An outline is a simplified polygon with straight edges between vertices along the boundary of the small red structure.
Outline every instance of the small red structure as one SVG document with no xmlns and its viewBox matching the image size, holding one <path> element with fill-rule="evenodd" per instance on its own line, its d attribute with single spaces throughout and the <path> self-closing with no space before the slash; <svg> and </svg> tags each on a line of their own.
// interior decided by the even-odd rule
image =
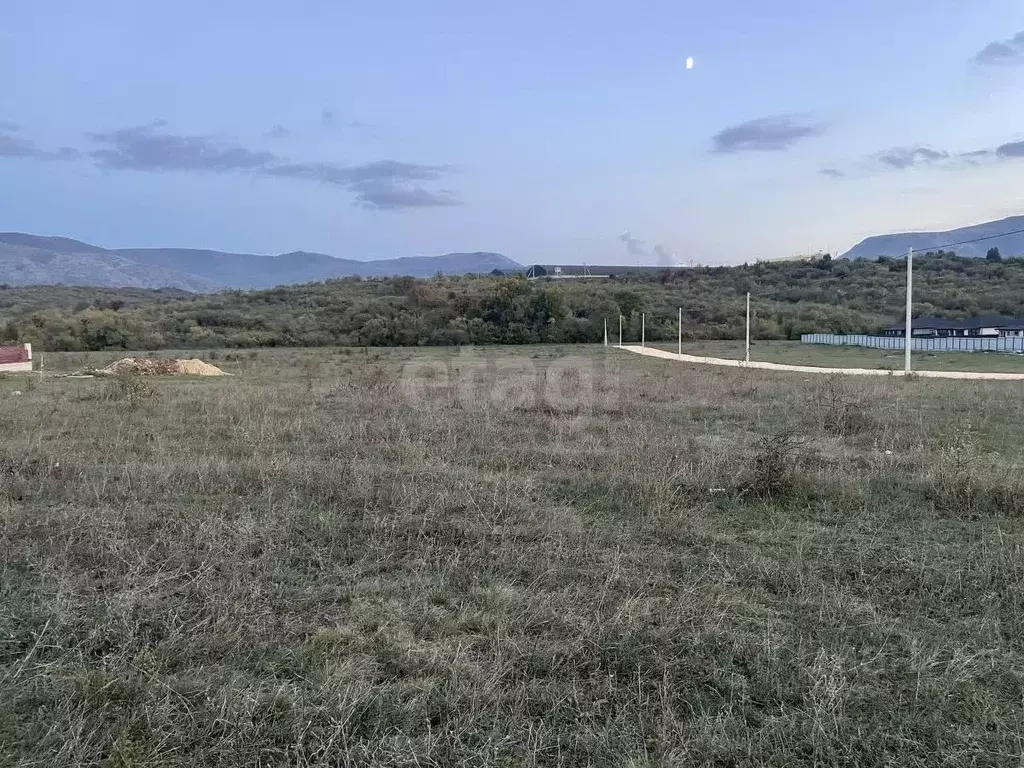
<svg viewBox="0 0 1024 768">
<path fill-rule="evenodd" d="M 25 343 L 25 344 L 9 346 L 0 346 L 0 372 L 7 372 L 32 371 L 32 355 L 31 344 Z"/>
</svg>

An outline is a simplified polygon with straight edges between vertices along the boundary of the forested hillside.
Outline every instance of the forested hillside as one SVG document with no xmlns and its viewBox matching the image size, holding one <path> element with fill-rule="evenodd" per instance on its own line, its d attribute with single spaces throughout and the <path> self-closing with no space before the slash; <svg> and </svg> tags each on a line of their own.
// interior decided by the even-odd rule
<svg viewBox="0 0 1024 768">
<path fill-rule="evenodd" d="M 432 345 L 601 341 L 605 317 L 613 340 L 617 337 L 618 315 L 624 315 L 626 339 L 638 338 L 641 312 L 646 312 L 648 339 L 676 338 L 676 308 L 683 308 L 685 339 L 742 338 L 745 292 L 752 292 L 755 338 L 792 339 L 807 331 L 870 332 L 901 319 L 905 292 L 904 262 L 891 260 L 863 261 L 824 259 L 807 263 L 762 263 L 745 266 L 667 270 L 661 275 L 611 279 L 528 281 L 519 277 L 452 277 L 335 280 L 259 291 L 230 291 L 206 296 L 182 292 L 48 287 L 0 288 L 0 341 L 27 341 L 47 350 L 139 349 L 316 345 Z M 980 313 L 1024 315 L 1024 260 L 976 260 L 939 253 L 915 259 L 915 313 L 964 317 Z"/>
</svg>

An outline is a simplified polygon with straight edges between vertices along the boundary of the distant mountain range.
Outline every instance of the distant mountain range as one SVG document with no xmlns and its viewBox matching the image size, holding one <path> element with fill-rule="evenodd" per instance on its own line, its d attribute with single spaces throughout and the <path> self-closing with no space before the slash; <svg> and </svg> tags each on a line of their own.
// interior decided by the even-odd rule
<svg viewBox="0 0 1024 768">
<path fill-rule="evenodd" d="M 106 249 L 68 238 L 39 236 L 21 233 L 0 233 L 0 285 L 63 285 L 152 288 L 175 288 L 198 292 L 211 292 L 227 288 L 257 289 L 350 276 L 373 277 L 406 275 L 416 277 L 428 277 L 440 272 L 447 274 L 487 273 L 497 269 L 502 271 L 521 270 L 522 266 L 501 254 L 481 252 L 367 261 L 337 258 L 323 254 L 300 251 L 274 256 L 172 248 Z"/>
<path fill-rule="evenodd" d="M 400 276 L 427 277 L 437 274 L 476 274 L 525 270 L 522 265 L 498 253 L 481 252 L 363 261 L 301 251 L 274 256 L 172 248 L 107 249 L 69 238 L 9 232 L 0 234 L 0 285 L 65 285 L 128 288 L 172 288 L 203 293 L 231 288 L 256 289 L 353 276 L 368 277 Z M 943 232 L 912 232 L 868 237 L 841 257 L 856 259 L 904 255 L 911 246 L 920 253 L 944 248 L 966 257 L 984 257 L 991 246 L 998 247 L 1003 257 L 1024 256 L 1024 215 Z M 979 241 L 950 246 L 970 239 Z"/>
<path fill-rule="evenodd" d="M 912 246 L 916 252 L 934 251 L 942 248 L 965 257 L 984 257 L 990 248 L 997 247 L 1003 257 L 1024 256 L 1024 216 L 1017 216 L 944 232 L 923 232 L 882 235 L 866 238 L 841 257 L 846 259 L 875 258 L 884 255 L 899 257 L 906 254 Z M 947 247 L 952 243 L 979 239 L 988 238 L 977 242 Z"/>
</svg>

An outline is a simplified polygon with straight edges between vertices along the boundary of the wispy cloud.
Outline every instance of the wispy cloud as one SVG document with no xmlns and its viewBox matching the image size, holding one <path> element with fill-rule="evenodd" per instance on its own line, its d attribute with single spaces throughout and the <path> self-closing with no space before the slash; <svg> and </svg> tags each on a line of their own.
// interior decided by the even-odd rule
<svg viewBox="0 0 1024 768">
<path fill-rule="evenodd" d="M 937 150 L 924 146 L 914 146 L 910 147 L 896 147 L 877 153 L 873 158 L 892 168 L 901 170 L 922 165 L 930 165 L 950 157 L 947 152 Z"/>
<path fill-rule="evenodd" d="M 87 134 L 91 139 L 103 147 L 89 153 L 97 165 L 103 168 L 157 172 L 162 171 L 222 172 L 260 170 L 278 160 L 272 152 L 254 151 L 211 135 L 175 135 L 161 130 L 166 125 L 161 120 L 147 125 L 122 129 L 110 132 Z"/>
<path fill-rule="evenodd" d="M 385 160 L 354 166 L 343 166 L 323 162 L 301 163 L 281 163 L 268 166 L 264 172 L 269 176 L 318 182 L 324 184 L 343 187 L 355 194 L 357 202 L 363 206 L 382 210 L 390 209 L 447 206 L 460 204 L 455 195 L 449 191 L 434 192 L 414 183 L 426 181 L 437 181 L 454 170 L 448 166 L 431 166 L 391 160 Z"/>
<path fill-rule="evenodd" d="M 1016 141 L 1003 144 L 993 149 L 985 149 L 956 153 L 924 147 L 898 148 L 879 153 L 873 158 L 894 169 L 904 170 L 919 166 L 937 166 L 950 169 L 981 166 L 986 161 L 1002 161 L 1024 157 L 1024 141 Z"/>
<path fill-rule="evenodd" d="M 1010 39 L 991 42 L 974 56 L 973 61 L 976 65 L 987 66 L 1005 66 L 1024 65 L 1024 30 Z"/>
<path fill-rule="evenodd" d="M 790 114 L 759 118 L 728 127 L 720 131 L 712 137 L 712 152 L 716 154 L 728 154 L 747 151 L 785 151 L 801 140 L 821 134 L 827 129 L 825 125 L 811 120 L 809 116 Z"/>
<path fill-rule="evenodd" d="M 15 158 L 39 157 L 39 150 L 33 142 L 18 135 L 14 131 L 9 129 L 5 130 L 0 125 L 0 157 Z"/>
<path fill-rule="evenodd" d="M 419 186 L 397 183 L 392 179 L 384 178 L 377 180 L 365 180 L 353 183 L 348 189 L 356 194 L 357 203 L 365 207 L 378 210 L 395 210 L 411 208 L 424 208 L 456 206 L 461 204 L 455 193 L 449 190 L 433 191 Z"/>
<path fill-rule="evenodd" d="M 956 156 L 957 160 L 968 165 L 975 166 L 979 165 L 983 160 L 991 158 L 994 154 L 992 150 L 986 149 L 960 153 Z"/>
<path fill-rule="evenodd" d="M 5 122 L 0 124 L 0 158 L 24 158 L 40 160 L 69 160 L 77 158 L 80 154 L 75 149 L 64 147 L 52 152 L 40 149 L 35 142 L 20 135 L 20 127 L 13 123 Z"/>
<path fill-rule="evenodd" d="M 85 156 L 101 169 L 153 173 L 179 172 L 202 174 L 249 174 L 270 178 L 298 180 L 344 189 L 353 195 L 356 205 L 379 210 L 394 210 L 459 205 L 460 201 L 452 190 L 430 190 L 425 183 L 439 181 L 456 171 L 452 166 L 419 164 L 388 159 L 354 165 L 346 165 L 322 161 L 295 161 L 270 151 L 252 149 L 225 138 L 213 135 L 181 135 L 168 131 L 165 121 L 155 121 L 150 124 L 87 134 L 96 147 L 84 152 L 66 146 L 54 152 L 42 151 L 30 140 L 21 136 L 8 126 L 0 131 L 0 157 L 70 160 Z"/>
<path fill-rule="evenodd" d="M 1017 141 L 1000 145 L 995 151 L 996 156 L 1000 159 L 1014 159 L 1024 157 L 1024 141 Z"/>
<path fill-rule="evenodd" d="M 939 168 L 947 170 L 955 170 L 980 167 L 990 164 L 1024 157 L 1024 141 L 1016 141 L 1003 144 L 995 148 L 985 148 L 971 151 L 953 152 L 921 145 L 896 147 L 875 153 L 859 166 L 862 170 L 876 170 L 880 167 L 891 171 L 906 171 L 923 167 Z M 838 179 L 849 175 L 837 168 L 831 167 L 818 170 L 819 174 Z"/>
</svg>

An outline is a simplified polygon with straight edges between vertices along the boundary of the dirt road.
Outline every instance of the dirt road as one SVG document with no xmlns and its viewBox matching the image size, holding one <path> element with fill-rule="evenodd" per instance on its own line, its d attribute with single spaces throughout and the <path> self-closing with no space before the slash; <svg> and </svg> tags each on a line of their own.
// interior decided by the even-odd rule
<svg viewBox="0 0 1024 768">
<path fill-rule="evenodd" d="M 683 362 L 731 367 L 747 368 L 804 373 L 879 376 L 904 376 L 904 370 L 850 368 L 841 368 L 795 365 L 753 361 L 747 362 L 739 360 L 679 354 L 650 347 L 642 347 L 638 345 L 625 345 L 615 348 L 638 354 Z M 951 371 L 913 371 L 912 375 L 924 378 L 989 380 L 1024 381 L 1024 373 L 965 372 Z"/>
</svg>

